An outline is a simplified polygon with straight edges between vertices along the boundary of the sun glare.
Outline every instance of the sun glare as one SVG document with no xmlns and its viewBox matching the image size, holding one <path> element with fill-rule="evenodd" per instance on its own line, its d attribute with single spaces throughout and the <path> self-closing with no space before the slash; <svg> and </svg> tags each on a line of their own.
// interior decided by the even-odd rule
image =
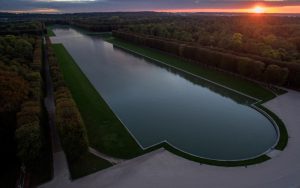
<svg viewBox="0 0 300 188">
<path fill-rule="evenodd" d="M 257 6 L 253 8 L 252 11 L 253 13 L 260 14 L 265 12 L 265 8 L 264 8 L 260 6 Z"/>
</svg>

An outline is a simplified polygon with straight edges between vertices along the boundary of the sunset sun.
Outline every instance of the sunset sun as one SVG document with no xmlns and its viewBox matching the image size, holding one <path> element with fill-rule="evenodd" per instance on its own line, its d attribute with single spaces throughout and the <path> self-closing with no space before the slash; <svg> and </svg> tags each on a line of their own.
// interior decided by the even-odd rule
<svg viewBox="0 0 300 188">
<path fill-rule="evenodd" d="M 265 12 L 265 8 L 260 6 L 257 6 L 253 8 L 252 11 L 253 13 L 260 14 Z"/>
</svg>

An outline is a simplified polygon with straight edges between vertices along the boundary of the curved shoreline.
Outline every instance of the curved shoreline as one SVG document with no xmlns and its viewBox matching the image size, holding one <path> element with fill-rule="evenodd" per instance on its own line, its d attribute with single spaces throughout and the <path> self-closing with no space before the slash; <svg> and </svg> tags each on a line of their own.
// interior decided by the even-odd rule
<svg viewBox="0 0 300 188">
<path fill-rule="evenodd" d="M 249 106 L 256 110 L 270 120 L 273 120 L 272 123 L 277 133 L 277 137 L 276 142 L 272 146 L 262 153 L 255 156 L 243 159 L 235 160 L 228 160 L 212 159 L 194 155 L 190 153 L 184 151 L 175 147 L 167 141 L 163 141 L 148 147 L 144 147 L 140 144 L 136 138 L 125 125 L 115 113 L 115 115 L 120 122 L 127 131 L 143 151 L 141 154 L 147 153 L 156 149 L 163 147 L 169 151 L 177 155 L 196 162 L 220 166 L 243 166 L 248 165 L 255 164 L 271 159 L 266 154 L 268 153 L 277 146 L 281 137 L 280 130 L 277 123 L 274 118 L 264 110 L 259 107 L 260 103 L 264 101 L 256 98 L 218 83 L 215 82 L 208 79 L 192 73 L 180 68 L 176 67 L 155 59 L 139 53 L 128 49 L 121 46 L 115 45 L 120 48 L 140 56 L 151 60 L 160 63 L 189 75 L 191 75 L 198 78 L 214 84 L 218 86 L 226 89 L 248 98 L 257 101 Z"/>
<path fill-rule="evenodd" d="M 122 49 L 128 52 L 158 63 L 159 63 L 195 77 L 206 81 L 228 90 L 256 101 L 249 106 L 254 109 L 259 113 L 260 113 L 264 116 L 271 122 L 273 126 L 276 131 L 277 137 L 276 142 L 272 146 L 262 153 L 249 158 L 234 160 L 225 160 L 208 158 L 197 156 L 182 150 L 174 146 L 165 140 L 151 146 L 147 147 L 143 147 L 138 141 L 135 137 L 119 118 L 118 118 L 130 134 L 144 151 L 146 153 L 162 147 L 169 151 L 186 159 L 205 164 L 220 166 L 244 166 L 256 164 L 263 162 L 270 159 L 266 154 L 270 153 L 272 150 L 276 149 L 282 140 L 284 136 L 288 137 L 288 135 L 282 135 L 285 133 L 281 133 L 279 125 L 283 122 L 277 117 L 276 119 L 271 116 L 278 116 L 272 112 L 271 113 L 266 111 L 260 104 L 267 101 L 261 100 L 236 90 L 215 82 L 177 67 L 173 66 L 161 61 L 129 49 L 117 44 L 111 43 L 118 48 Z M 287 144 L 286 142 L 280 150 L 283 150 Z M 278 122 L 279 119 L 281 122 Z"/>
</svg>

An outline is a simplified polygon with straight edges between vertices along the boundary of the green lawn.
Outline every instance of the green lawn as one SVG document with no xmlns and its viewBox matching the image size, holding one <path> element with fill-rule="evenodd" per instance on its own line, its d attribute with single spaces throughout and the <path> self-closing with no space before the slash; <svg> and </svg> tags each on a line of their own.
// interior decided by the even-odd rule
<svg viewBox="0 0 300 188">
<path fill-rule="evenodd" d="M 92 154 L 88 152 L 87 153 L 80 158 L 80 159 L 75 162 L 73 162 L 69 163 L 69 167 L 72 179 L 76 179 L 98 171 L 112 166 L 112 164 L 111 163 Z"/>
<path fill-rule="evenodd" d="M 134 44 L 109 36 L 107 36 L 102 38 L 106 39 L 105 40 L 115 45 L 115 46 L 131 50 L 140 54 L 163 62 L 167 64 L 187 71 L 191 73 L 208 79 L 246 94 L 261 100 L 266 101 L 271 99 L 276 96 L 270 91 L 259 85 L 255 83 L 232 76 L 226 73 L 206 68 L 202 68 L 198 65 L 193 64 L 181 58 L 153 49 L 139 45 Z"/>
<path fill-rule="evenodd" d="M 142 150 L 125 128 L 109 107 L 82 72 L 62 44 L 53 44 L 53 48 L 58 60 L 59 65 L 64 77 L 66 83 L 71 92 L 83 118 L 87 131 L 89 142 L 91 146 L 99 151 L 115 157 L 124 158 L 131 158 L 140 154 Z"/>
<path fill-rule="evenodd" d="M 288 142 L 288 138 L 289 138 L 287 130 L 282 120 L 275 114 L 271 111 L 265 107 L 261 105 L 261 103 L 255 105 L 267 113 L 276 123 L 278 127 L 280 133 L 280 137 L 278 142 L 275 148 L 278 150 L 284 150 Z"/>
<path fill-rule="evenodd" d="M 47 33 L 49 37 L 56 36 L 54 32 L 53 32 L 51 27 L 47 27 Z"/>
</svg>

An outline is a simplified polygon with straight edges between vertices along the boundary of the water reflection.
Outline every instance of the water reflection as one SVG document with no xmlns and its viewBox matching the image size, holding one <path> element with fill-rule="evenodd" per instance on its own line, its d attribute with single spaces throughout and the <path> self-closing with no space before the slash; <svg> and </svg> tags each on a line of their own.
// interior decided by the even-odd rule
<svg viewBox="0 0 300 188">
<path fill-rule="evenodd" d="M 198 156 L 219 159 L 239 159 L 254 156 L 265 151 L 276 142 L 277 135 L 273 126 L 267 118 L 247 105 L 254 102 L 250 99 L 206 81 L 156 62 L 153 62 L 118 48 L 96 36 L 87 35 L 72 28 L 58 28 L 53 30 L 57 37 L 52 38 L 52 42 L 63 43 L 80 68 L 115 113 L 122 121 L 143 147 L 147 147 L 165 140 L 180 149 Z"/>
<path fill-rule="evenodd" d="M 210 81 L 196 77 L 183 71 L 173 68 L 169 66 L 153 60 L 146 58 L 143 57 L 135 53 L 133 53 L 117 46 L 113 45 L 114 50 L 118 51 L 119 50 L 124 52 L 129 53 L 138 58 L 141 58 L 147 61 L 151 62 L 159 67 L 160 67 L 166 70 L 187 80 L 196 85 L 198 85 L 206 88 L 213 92 L 220 94 L 222 96 L 232 100 L 239 104 L 248 105 L 248 106 L 258 101 L 242 95 L 238 93 L 222 87 Z"/>
</svg>

